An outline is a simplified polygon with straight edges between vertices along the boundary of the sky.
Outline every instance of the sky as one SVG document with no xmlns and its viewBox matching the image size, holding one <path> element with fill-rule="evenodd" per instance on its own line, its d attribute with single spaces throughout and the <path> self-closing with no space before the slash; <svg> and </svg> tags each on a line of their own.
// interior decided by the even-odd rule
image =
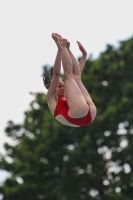
<svg viewBox="0 0 133 200">
<path fill-rule="evenodd" d="M 107 43 L 118 47 L 119 41 L 128 39 L 133 36 L 133 31 L 132 22 L 133 18 L 132 5 L 132 0 L 72 0 L 22 0 L 0 0 L 0 67 L 1 71 L 0 76 L 0 90 L 1 94 L 0 105 L 0 153 L 4 154 L 5 152 L 3 146 L 4 142 L 10 142 L 6 135 L 4 130 L 7 124 L 7 121 L 11 120 L 15 123 L 22 123 L 24 118 L 24 113 L 29 107 L 30 102 L 33 100 L 33 96 L 28 93 L 31 92 L 42 92 L 46 93 L 46 90 L 43 85 L 42 76 L 42 66 L 47 65 L 53 66 L 57 50 L 57 48 L 51 36 L 52 32 L 56 32 L 70 41 L 71 45 L 71 49 L 76 58 L 81 55 L 76 42 L 77 40 L 81 42 L 88 52 L 88 56 L 92 54 L 93 58 L 97 58 L 101 52 L 105 50 Z M 0 182 L 4 180 L 5 174 L 0 171 Z"/>
</svg>

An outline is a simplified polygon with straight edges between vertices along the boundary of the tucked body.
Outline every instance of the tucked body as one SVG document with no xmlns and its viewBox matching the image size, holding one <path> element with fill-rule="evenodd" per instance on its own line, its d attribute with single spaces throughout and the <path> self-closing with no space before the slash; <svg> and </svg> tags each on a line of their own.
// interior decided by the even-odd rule
<svg viewBox="0 0 133 200">
<path fill-rule="evenodd" d="M 47 96 L 48 104 L 50 110 L 54 117 L 61 123 L 68 126 L 76 127 L 85 126 L 91 123 L 95 117 L 96 115 L 96 108 L 90 96 L 90 95 L 84 86 L 81 80 L 81 74 L 85 64 L 87 53 L 84 47 L 77 41 L 78 46 L 82 53 L 82 56 L 79 62 L 79 64 L 72 53 L 70 49 L 70 41 L 69 43 L 67 39 L 62 38 L 59 34 L 53 32 L 52 37 L 57 45 L 58 51 L 57 49 L 57 53 L 54 65 L 52 81 L 48 80 L 48 76 L 45 72 L 44 79 L 44 83 L 46 87 L 48 90 Z M 60 80 L 60 77 L 61 61 L 63 66 L 64 72 L 64 81 Z"/>
</svg>

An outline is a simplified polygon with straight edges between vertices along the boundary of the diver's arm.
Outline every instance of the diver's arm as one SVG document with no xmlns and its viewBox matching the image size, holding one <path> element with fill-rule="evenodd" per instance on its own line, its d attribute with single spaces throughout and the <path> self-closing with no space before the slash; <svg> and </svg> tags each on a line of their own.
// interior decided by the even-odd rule
<svg viewBox="0 0 133 200">
<path fill-rule="evenodd" d="M 62 49 L 63 48 L 58 48 L 58 49 L 54 65 L 53 71 L 53 75 L 50 86 L 48 91 L 47 96 L 48 102 L 51 98 L 55 98 L 56 90 L 60 75 L 61 63 Z"/>
<path fill-rule="evenodd" d="M 81 72 L 82 72 L 83 69 L 85 65 L 87 54 L 87 52 L 83 46 L 78 40 L 77 43 L 81 52 L 82 52 L 82 56 L 79 62 L 79 64 Z"/>
</svg>

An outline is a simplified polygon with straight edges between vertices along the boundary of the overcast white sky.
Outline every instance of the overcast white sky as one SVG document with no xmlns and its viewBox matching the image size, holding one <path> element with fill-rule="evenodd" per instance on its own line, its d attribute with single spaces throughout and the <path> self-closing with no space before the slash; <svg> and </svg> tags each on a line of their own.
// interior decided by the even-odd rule
<svg viewBox="0 0 133 200">
<path fill-rule="evenodd" d="M 133 35 L 133 21 L 132 0 L 63 0 L 65 1 L 57 0 L 0 0 L 0 81 L 0 90 L 1 94 L 0 107 L 0 152 L 4 152 L 3 147 L 3 143 L 7 141 L 7 137 L 5 136 L 4 129 L 8 120 L 12 120 L 16 123 L 21 123 L 23 119 L 25 110 L 27 110 L 32 99 L 32 95 L 29 95 L 29 91 L 36 92 L 47 92 L 44 88 L 41 76 L 42 72 L 42 66 L 46 64 L 53 65 L 56 53 L 56 46 L 51 38 L 51 32 L 57 32 L 68 39 L 71 43 L 71 49 L 76 57 L 81 56 L 75 40 L 79 40 L 85 47 L 89 55 L 91 52 L 93 54 L 94 58 L 98 56 L 100 52 L 104 51 L 106 44 L 111 44 L 116 46 L 120 40 L 125 40 L 129 38 Z"/>
</svg>

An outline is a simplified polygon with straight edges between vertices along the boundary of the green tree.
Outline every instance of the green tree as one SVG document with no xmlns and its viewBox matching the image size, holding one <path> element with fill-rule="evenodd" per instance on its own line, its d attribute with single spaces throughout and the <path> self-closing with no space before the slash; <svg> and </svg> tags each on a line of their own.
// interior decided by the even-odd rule
<svg viewBox="0 0 133 200">
<path fill-rule="evenodd" d="M 5 144 L 6 153 L 5 157 L 1 155 L 0 168 L 7 171 L 11 174 L 0 188 L 0 193 L 3 194 L 3 200 L 35 200 L 39 199 L 52 200 L 112 200 L 132 200 L 133 196 L 133 161 L 132 156 L 133 136 L 133 85 L 132 81 L 133 75 L 133 57 L 132 53 L 133 45 L 133 37 L 130 40 L 120 42 L 118 49 L 108 44 L 105 52 L 101 53 L 98 59 L 88 58 L 82 77 L 84 84 L 90 93 L 92 98 L 96 105 L 98 113 L 94 121 L 88 126 L 79 128 L 75 128 L 64 126 L 59 123 L 54 119 L 47 106 L 46 95 L 39 93 L 33 94 L 34 98 L 30 105 L 29 110 L 25 112 L 25 118 L 23 124 L 15 124 L 9 120 L 6 130 L 7 135 L 17 143 L 14 145 Z"/>
</svg>

